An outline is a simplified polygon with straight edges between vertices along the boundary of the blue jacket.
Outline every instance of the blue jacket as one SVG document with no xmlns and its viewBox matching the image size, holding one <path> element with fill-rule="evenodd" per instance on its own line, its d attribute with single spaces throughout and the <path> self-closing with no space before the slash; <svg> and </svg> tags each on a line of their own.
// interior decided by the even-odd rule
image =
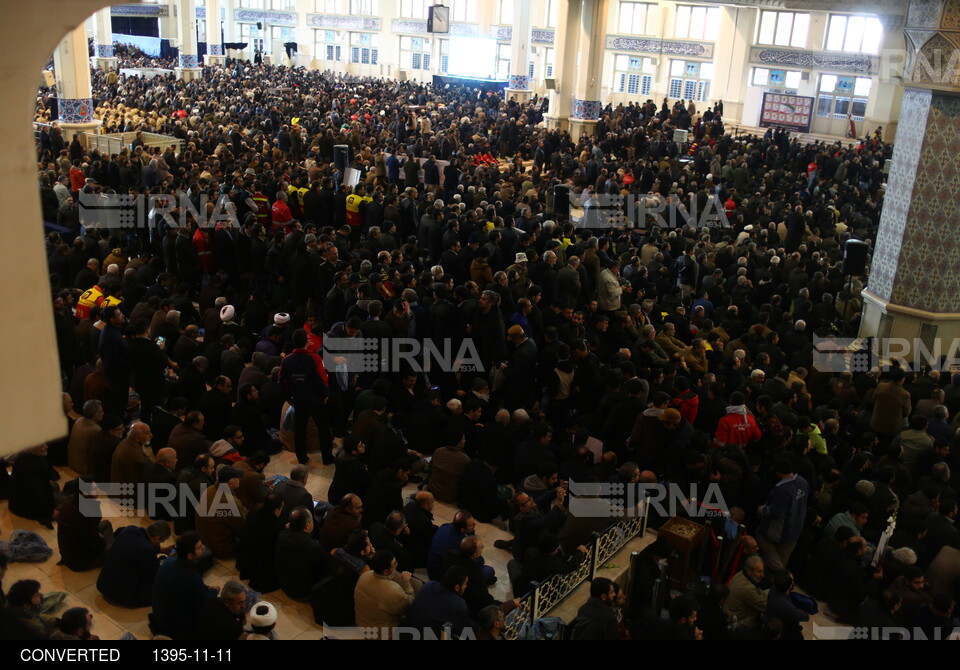
<svg viewBox="0 0 960 670">
<path fill-rule="evenodd" d="M 202 577 L 196 570 L 185 569 L 180 558 L 175 556 L 166 559 L 160 567 L 154 583 L 152 623 L 155 629 L 155 634 L 165 634 L 175 639 L 193 639 L 196 634 L 199 615 L 206 601 L 216 599 L 216 592 L 204 584 Z"/>
<path fill-rule="evenodd" d="M 778 482 L 769 495 L 767 505 L 762 508 L 761 515 L 760 533 L 772 542 L 777 544 L 795 542 L 800 536 L 804 526 L 807 508 L 810 497 L 810 487 L 803 477 L 795 474 Z"/>
<path fill-rule="evenodd" d="M 154 582 L 160 566 L 157 556 L 158 547 L 151 542 L 145 528 L 138 526 L 126 526 L 116 531 L 114 540 L 97 580 L 97 588 L 107 600 L 124 607 L 136 608 L 150 606 Z"/>
<path fill-rule="evenodd" d="M 438 580 L 442 578 L 443 574 L 442 565 L 445 554 L 452 549 L 458 549 L 465 535 L 451 523 L 441 525 L 434 535 L 429 551 L 427 567 L 428 573 L 431 579 Z"/>
<path fill-rule="evenodd" d="M 460 595 L 444 587 L 441 582 L 432 581 L 425 584 L 421 589 L 408 610 L 402 627 L 411 627 L 423 630 L 427 628 L 438 631 L 447 623 L 452 624 L 454 632 L 458 634 L 465 628 L 472 625 L 468 613 L 467 603 Z"/>
</svg>

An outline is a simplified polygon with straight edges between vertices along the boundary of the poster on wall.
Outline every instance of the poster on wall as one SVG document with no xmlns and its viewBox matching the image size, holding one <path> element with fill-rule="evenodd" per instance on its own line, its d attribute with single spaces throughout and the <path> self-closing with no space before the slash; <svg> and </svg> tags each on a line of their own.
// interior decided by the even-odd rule
<svg viewBox="0 0 960 670">
<path fill-rule="evenodd" d="M 787 129 L 806 133 L 810 132 L 813 113 L 814 98 L 802 96 L 765 92 L 761 108 L 759 124 L 760 127 L 774 127 L 779 126 Z"/>
</svg>

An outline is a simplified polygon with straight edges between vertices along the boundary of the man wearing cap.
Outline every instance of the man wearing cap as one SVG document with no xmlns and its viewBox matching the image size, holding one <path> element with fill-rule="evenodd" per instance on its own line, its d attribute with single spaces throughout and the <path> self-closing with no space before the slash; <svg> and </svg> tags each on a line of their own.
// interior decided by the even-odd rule
<svg viewBox="0 0 960 670">
<path fill-rule="evenodd" d="M 242 532 L 247 511 L 234 493 L 239 486 L 243 473 L 239 470 L 230 466 L 223 466 L 217 472 L 217 485 L 207 487 L 200 505 L 196 508 L 196 527 L 202 541 L 218 559 L 229 559 L 234 557 L 239 539 Z"/>
<path fill-rule="evenodd" d="M 246 640 L 271 640 L 276 638 L 273 632 L 277 619 L 277 612 L 275 606 L 266 601 L 261 601 L 254 605 L 248 613 L 247 618 L 248 625 L 252 631 L 247 635 Z"/>
<path fill-rule="evenodd" d="M 528 255 L 524 252 L 516 252 L 514 264 L 510 265 L 506 270 L 515 270 L 517 273 L 517 283 L 521 290 L 525 292 L 531 283 L 528 270 Z"/>
</svg>

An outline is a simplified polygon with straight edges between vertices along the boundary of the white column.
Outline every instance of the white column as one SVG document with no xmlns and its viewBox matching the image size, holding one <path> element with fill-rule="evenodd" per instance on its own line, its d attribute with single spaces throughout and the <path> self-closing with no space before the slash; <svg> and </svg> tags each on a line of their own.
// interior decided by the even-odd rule
<svg viewBox="0 0 960 670">
<path fill-rule="evenodd" d="M 878 127 L 882 127 L 882 136 L 885 141 L 893 141 L 896 134 L 904 90 L 902 84 L 894 83 L 902 77 L 906 51 L 902 16 L 881 16 L 884 26 L 880 60 L 881 65 L 879 76 L 874 77 L 867 106 L 864 123 L 857 125 L 860 136 L 872 135 Z"/>
<path fill-rule="evenodd" d="M 591 135 L 599 119 L 602 106 L 600 95 L 605 49 L 608 0 L 582 0 L 580 19 L 577 25 L 579 32 L 578 62 L 575 77 L 574 95 L 570 112 L 570 133 L 575 142 L 582 134 Z"/>
<path fill-rule="evenodd" d="M 159 18 L 160 38 L 178 40 L 177 11 L 177 0 L 163 0 L 160 4 L 167 6 L 167 15 Z"/>
<path fill-rule="evenodd" d="M 225 61 L 224 51 L 222 43 L 220 16 L 220 0 L 206 0 L 206 38 L 207 46 L 206 65 L 223 65 Z"/>
<path fill-rule="evenodd" d="M 507 98 L 513 98 L 520 102 L 524 102 L 532 97 L 531 85 L 529 74 L 532 0 L 514 0 L 514 22 L 512 28 L 511 74 L 506 92 Z"/>
<path fill-rule="evenodd" d="M 180 79 L 190 81 L 200 77 L 202 71 L 200 67 L 197 52 L 195 0 L 179 0 L 177 7 L 178 14 L 177 19 L 179 34 L 179 55 L 177 73 Z"/>
<path fill-rule="evenodd" d="M 114 56 L 111 11 L 109 6 L 95 13 L 94 24 L 95 31 L 94 63 L 97 68 L 104 70 L 117 70 L 117 60 Z"/>
<path fill-rule="evenodd" d="M 54 66 L 58 95 L 58 109 L 59 123 L 63 131 L 64 139 L 69 143 L 72 139 L 74 133 L 96 132 L 101 123 L 95 119 L 90 76 L 90 66 L 85 24 L 81 24 L 62 39 L 54 54 Z"/>
<path fill-rule="evenodd" d="M 747 82 L 750 72 L 749 55 L 759 13 L 758 9 L 751 7 L 720 6 L 720 28 L 714 51 L 714 77 L 711 87 L 710 97 L 714 100 L 724 100 L 724 121 L 727 126 L 755 123 L 754 119 L 744 119 L 743 111 L 746 94 Z M 697 103 L 698 109 L 703 109 L 712 102 Z"/>
<path fill-rule="evenodd" d="M 549 92 L 549 110 L 545 118 L 546 126 L 553 129 L 567 129 L 574 98 L 574 94 L 580 33 L 579 27 L 582 4 L 584 0 L 558 0 L 558 24 L 555 35 L 556 50 L 554 71 L 556 84 L 555 90 Z"/>
</svg>

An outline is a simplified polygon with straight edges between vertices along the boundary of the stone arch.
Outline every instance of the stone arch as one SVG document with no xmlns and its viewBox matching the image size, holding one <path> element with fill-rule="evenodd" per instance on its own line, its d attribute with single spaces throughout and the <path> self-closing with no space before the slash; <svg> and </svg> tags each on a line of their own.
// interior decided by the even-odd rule
<svg viewBox="0 0 960 670">
<path fill-rule="evenodd" d="M 0 284 L 6 289 L 9 313 L 0 323 L 0 349 L 3 353 L 0 368 L 0 386 L 3 390 L 3 400 L 0 404 L 0 422 L 4 434 L 0 444 L 0 455 L 6 455 L 63 436 L 67 430 L 60 399 L 61 382 L 51 307 L 49 281 L 41 224 L 42 219 L 36 172 L 36 157 L 32 129 L 37 87 L 41 70 L 65 34 L 80 25 L 98 10 L 113 4 L 108 0 L 33 0 L 29 3 L 13 3 L 5 9 L 6 19 L 0 26 L 0 39 L 11 62 L 0 73 L 0 113 L 4 122 L 0 126 L 0 145 L 4 148 L 5 160 L 0 162 L 0 199 L 17 205 L 4 223 L 5 236 L 10 240 L 5 260 L 0 265 Z M 17 355 L 13 353 L 26 345 L 34 355 Z"/>
</svg>

